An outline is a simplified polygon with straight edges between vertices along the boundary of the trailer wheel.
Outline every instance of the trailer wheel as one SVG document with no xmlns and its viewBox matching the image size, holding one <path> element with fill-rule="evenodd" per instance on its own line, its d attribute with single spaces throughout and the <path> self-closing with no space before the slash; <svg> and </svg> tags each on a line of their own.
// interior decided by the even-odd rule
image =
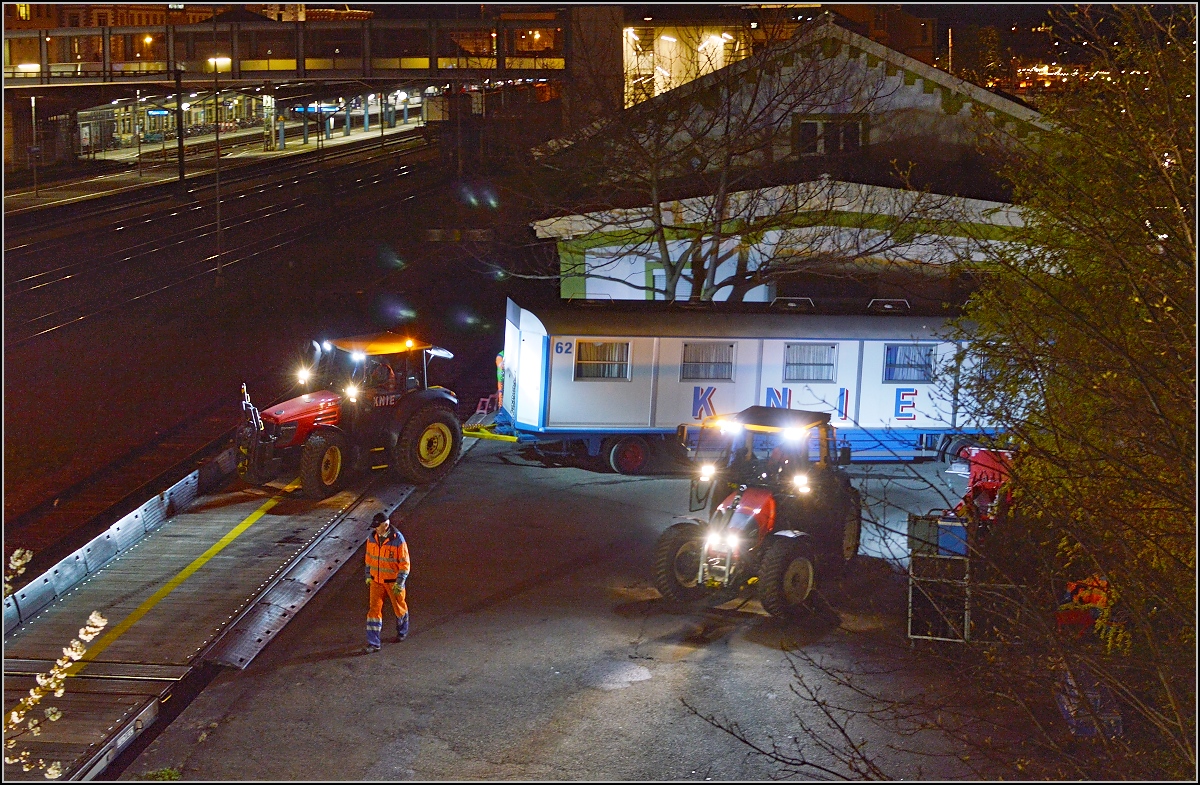
<svg viewBox="0 0 1200 785">
<path fill-rule="evenodd" d="M 393 470 L 400 478 L 421 485 L 436 481 L 448 473 L 453 466 L 461 450 L 462 434 L 461 426 L 452 412 L 443 406 L 427 405 L 416 412 L 403 427 L 390 457 Z"/>
<path fill-rule="evenodd" d="M 760 568 L 759 595 L 763 607 L 773 616 L 784 618 L 799 618 L 811 612 L 817 583 L 816 567 L 812 552 L 807 542 L 803 539 L 786 537 L 775 537 L 763 557 Z"/>
<path fill-rule="evenodd" d="M 671 526 L 661 535 L 653 551 L 653 570 L 654 584 L 664 599 L 673 604 L 683 604 L 702 598 L 709 591 L 698 583 L 699 561 L 703 543 L 703 534 L 700 526 L 694 523 L 682 522 Z"/>
<path fill-rule="evenodd" d="M 632 475 L 640 474 L 648 465 L 650 456 L 650 448 L 646 440 L 638 436 L 626 436 L 615 440 L 609 448 L 608 453 L 609 464 L 613 471 L 621 474 Z"/>
<path fill-rule="evenodd" d="M 842 562 L 844 570 L 849 570 L 857 559 L 861 538 L 862 519 L 861 508 L 861 496 L 858 490 L 852 488 L 849 492 L 849 497 L 843 527 L 842 550 Z"/>
<path fill-rule="evenodd" d="M 311 434 L 303 445 L 300 466 L 300 473 L 303 491 L 306 496 L 319 499 L 327 497 L 337 492 L 343 487 L 349 464 L 349 458 L 345 436 L 336 431 L 321 431 Z"/>
</svg>

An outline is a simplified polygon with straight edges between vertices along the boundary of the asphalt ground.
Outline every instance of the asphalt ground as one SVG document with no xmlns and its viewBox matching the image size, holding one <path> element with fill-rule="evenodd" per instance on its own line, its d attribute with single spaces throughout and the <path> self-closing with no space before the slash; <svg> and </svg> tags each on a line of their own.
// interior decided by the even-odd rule
<svg viewBox="0 0 1200 785">
<path fill-rule="evenodd" d="M 952 674 L 904 645 L 905 579 L 897 564 L 867 556 L 848 576 L 827 582 L 828 610 L 797 623 L 767 617 L 755 599 L 684 613 L 666 608 L 650 581 L 650 549 L 674 516 L 687 513 L 686 474 L 631 477 L 567 466 L 546 466 L 508 444 L 479 441 L 443 482 L 401 507 L 413 565 L 408 587 L 412 629 L 403 643 L 386 643 L 392 619 L 385 614 L 385 647 L 377 654 L 363 654 L 366 592 L 362 584 L 361 550 L 246 670 L 222 672 L 117 778 L 161 778 L 169 768 L 189 780 L 770 780 L 790 772 L 704 719 L 740 728 L 748 740 L 812 763 L 789 771 L 800 779 L 854 777 L 854 770 L 818 742 L 842 743 L 817 702 L 804 699 L 801 683 L 817 689 L 826 705 L 871 711 L 882 707 L 829 677 L 825 668 L 852 674 L 890 698 L 961 691 Z M 978 776 L 954 745 L 931 730 L 916 736 L 833 709 L 890 779 L 973 779 Z M 870 496 L 896 480 L 859 479 L 858 485 Z M 931 499 L 908 489 L 920 505 Z"/>
</svg>

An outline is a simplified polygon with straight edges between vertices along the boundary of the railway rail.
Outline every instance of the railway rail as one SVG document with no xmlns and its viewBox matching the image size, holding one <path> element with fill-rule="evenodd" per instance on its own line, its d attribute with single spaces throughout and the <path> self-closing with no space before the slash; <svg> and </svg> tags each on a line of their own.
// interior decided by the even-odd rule
<svg viewBox="0 0 1200 785">
<path fill-rule="evenodd" d="M 79 227 L 77 234 L 91 230 L 91 224 L 98 220 L 113 220 L 141 209 L 140 218 L 169 214 L 179 201 L 190 202 L 210 198 L 209 191 L 215 189 L 215 171 L 190 174 L 183 189 L 176 179 L 152 184 L 140 184 L 98 195 L 5 211 L 5 256 L 38 253 L 62 246 L 62 238 L 39 239 L 46 233 L 66 226 Z M 297 174 L 311 176 L 314 163 L 343 166 L 355 159 L 376 157 L 381 149 L 380 137 L 361 138 L 320 149 L 296 152 L 268 161 L 226 162 L 222 169 L 221 187 L 235 195 L 239 187 L 264 178 L 283 179 Z M 381 150 L 389 153 L 406 153 L 428 146 L 426 139 L 418 130 L 385 137 L 387 144 Z M 193 167 L 208 163 L 201 159 L 192 160 Z"/>
<path fill-rule="evenodd" d="M 300 190 L 307 184 L 310 192 L 226 215 L 219 231 L 235 239 L 238 231 L 250 232 L 225 253 L 207 253 L 203 249 L 218 230 L 215 220 L 149 240 L 101 256 L 41 269 L 19 258 L 6 264 L 11 280 L 6 281 L 5 304 L 8 321 L 5 337 L 5 348 L 15 347 L 101 314 L 112 312 L 159 294 L 216 274 L 218 267 L 229 272 L 253 260 L 393 205 L 416 194 L 428 181 L 372 198 L 369 193 L 380 183 L 403 181 L 416 172 L 416 167 L 400 161 L 374 172 L 364 168 L 372 164 L 363 163 L 332 179 L 325 179 L 322 172 L 297 173 L 289 180 L 260 183 L 230 198 L 233 205 L 249 195 L 264 195 L 288 185 Z M 331 223 L 324 208 L 328 199 L 354 199 L 363 193 L 368 196 L 352 210 L 341 211 L 343 217 Z M 265 219 L 291 218 L 273 232 L 262 231 Z M 326 193 L 316 194 L 324 186 Z"/>
</svg>

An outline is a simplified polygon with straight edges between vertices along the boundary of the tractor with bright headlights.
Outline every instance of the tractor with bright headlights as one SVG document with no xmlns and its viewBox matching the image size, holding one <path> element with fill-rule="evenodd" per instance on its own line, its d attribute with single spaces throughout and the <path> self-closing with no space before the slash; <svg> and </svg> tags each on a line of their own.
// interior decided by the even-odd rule
<svg viewBox="0 0 1200 785">
<path fill-rule="evenodd" d="M 432 358 L 452 358 L 450 351 L 391 331 L 311 343 L 310 353 L 296 374 L 303 394 L 259 412 L 242 384 L 243 421 L 235 436 L 238 476 L 252 484 L 264 484 L 285 468 L 297 467 L 305 496 L 322 499 L 342 489 L 353 471 L 372 468 L 376 461 L 387 464 L 399 479 L 419 485 L 436 481 L 451 469 L 462 447 L 462 429 L 456 414 L 457 398 L 449 389 L 428 384 L 427 366 Z"/>
<path fill-rule="evenodd" d="M 679 519 L 662 534 L 653 553 L 654 584 L 666 601 L 678 604 L 729 598 L 741 592 L 755 592 L 765 610 L 774 616 L 799 617 L 811 610 L 821 580 L 844 571 L 857 555 L 861 533 L 861 498 L 843 467 L 850 462 L 849 447 L 839 447 L 828 413 L 753 406 L 733 415 L 706 418 L 699 427 L 680 425 L 678 435 L 696 469 L 690 491 L 692 512 L 709 508 L 708 519 L 692 516 Z"/>
</svg>

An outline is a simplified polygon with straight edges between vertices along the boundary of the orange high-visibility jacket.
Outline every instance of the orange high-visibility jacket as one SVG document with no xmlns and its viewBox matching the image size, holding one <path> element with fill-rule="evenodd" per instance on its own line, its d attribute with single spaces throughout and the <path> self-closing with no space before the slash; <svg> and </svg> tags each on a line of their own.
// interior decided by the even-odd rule
<svg viewBox="0 0 1200 785">
<path fill-rule="evenodd" d="M 393 527 L 381 541 L 373 530 L 368 538 L 366 552 L 366 576 L 369 580 L 380 583 L 404 582 L 410 570 L 409 552 L 403 535 Z"/>
</svg>

